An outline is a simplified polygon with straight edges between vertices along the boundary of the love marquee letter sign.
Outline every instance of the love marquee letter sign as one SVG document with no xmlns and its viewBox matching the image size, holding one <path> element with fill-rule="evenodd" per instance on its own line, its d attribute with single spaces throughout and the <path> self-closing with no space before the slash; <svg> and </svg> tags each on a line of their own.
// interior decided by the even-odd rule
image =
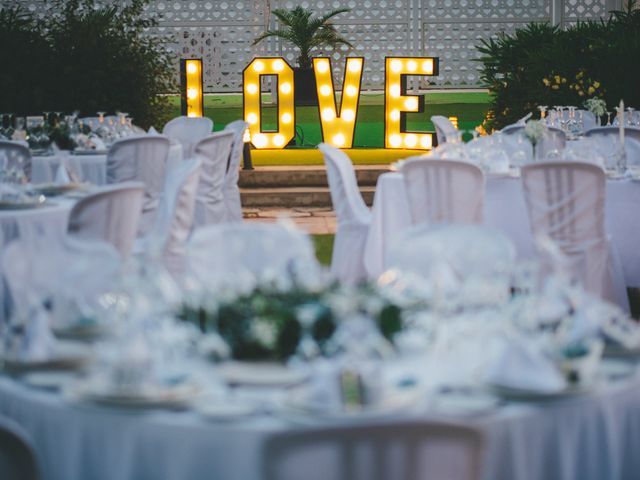
<svg viewBox="0 0 640 480">
<path fill-rule="evenodd" d="M 295 137 L 294 75 L 292 67 L 282 57 L 261 58 L 255 58 L 243 71 L 244 118 L 249 125 L 252 145 L 259 149 L 282 149 Z M 406 112 L 424 112 L 424 96 L 406 95 L 407 76 L 437 76 L 439 69 L 438 57 L 386 57 L 385 62 L 385 147 L 392 149 L 406 148 L 431 149 L 433 137 L 431 133 L 406 131 Z M 352 148 L 360 96 L 364 59 L 360 57 L 348 57 L 346 61 L 340 105 L 337 105 L 330 58 L 313 58 L 313 68 L 317 86 L 318 104 L 323 141 L 340 148 Z M 262 127 L 261 79 L 267 75 L 276 77 L 277 101 L 276 131 L 265 131 Z"/>
</svg>

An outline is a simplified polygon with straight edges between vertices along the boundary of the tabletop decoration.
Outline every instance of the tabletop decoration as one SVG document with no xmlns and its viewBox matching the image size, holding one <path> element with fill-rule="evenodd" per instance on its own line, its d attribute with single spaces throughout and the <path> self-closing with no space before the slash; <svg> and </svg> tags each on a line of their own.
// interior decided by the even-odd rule
<svg viewBox="0 0 640 480">
<path fill-rule="evenodd" d="M 605 100 L 597 97 L 593 97 L 586 100 L 584 104 L 585 108 L 596 116 L 596 125 L 599 126 L 601 125 L 601 118 L 605 115 L 607 111 L 606 102 Z"/>
<path fill-rule="evenodd" d="M 542 121 L 534 120 L 528 120 L 525 127 L 524 133 L 526 137 L 530 142 L 533 148 L 534 154 L 533 153 L 534 160 L 536 157 L 536 147 L 543 138 L 546 132 L 546 125 Z"/>
</svg>

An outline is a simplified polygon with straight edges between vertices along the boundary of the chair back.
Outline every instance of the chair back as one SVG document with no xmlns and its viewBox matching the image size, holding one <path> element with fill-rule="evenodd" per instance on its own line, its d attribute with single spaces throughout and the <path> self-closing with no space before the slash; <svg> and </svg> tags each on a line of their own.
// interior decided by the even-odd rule
<svg viewBox="0 0 640 480">
<path fill-rule="evenodd" d="M 339 224 L 368 223 L 370 216 L 370 212 L 362 197 L 358 186 L 354 168 L 350 158 L 342 150 L 322 142 L 318 147 L 322 153 L 327 170 L 327 175 L 333 207 Z"/>
<path fill-rule="evenodd" d="M 40 471 L 36 455 L 31 438 L 25 430 L 15 422 L 8 418 L 4 417 L 0 417 L 0 470 L 3 479 L 20 480 L 38 480 L 40 477 Z"/>
<path fill-rule="evenodd" d="M 147 252 L 161 257 L 166 268 L 175 277 L 179 277 L 184 271 L 184 255 L 186 243 L 192 229 L 195 204 L 201 165 L 201 160 L 197 158 L 189 158 L 168 172 L 165 188 L 163 192 L 157 217 L 154 225 L 147 235 L 139 241 L 140 248 L 136 243 L 136 250 L 143 253 Z"/>
<path fill-rule="evenodd" d="M 207 117 L 193 117 L 181 116 L 173 119 L 166 123 L 163 129 L 163 134 L 169 138 L 178 142 L 182 145 L 183 151 L 183 158 L 187 159 L 193 157 L 195 145 L 201 140 L 211 134 L 213 127 L 213 121 Z"/>
<path fill-rule="evenodd" d="M 166 168 L 170 145 L 169 138 L 157 135 L 139 135 L 116 141 L 110 149 L 107 156 L 107 184 L 113 184 L 132 181 L 138 181 L 144 183 L 144 196 L 140 221 L 138 229 L 138 235 L 144 235 L 153 226 L 165 180 Z"/>
<path fill-rule="evenodd" d="M 536 146 L 535 159 L 533 160 L 545 160 L 548 154 L 554 151 L 558 152 L 562 152 L 566 145 L 566 134 L 561 129 L 554 127 L 547 127 L 543 137 Z M 503 129 L 502 133 L 508 136 L 519 135 L 524 135 L 524 131 L 527 125 L 512 125 Z"/>
<path fill-rule="evenodd" d="M 27 181 L 31 181 L 32 175 L 32 160 L 31 153 L 28 147 L 22 143 L 5 140 L 0 140 L 0 170 L 17 169 L 22 171 Z"/>
<path fill-rule="evenodd" d="M 227 164 L 230 157 L 235 133 L 231 131 L 223 131 L 214 133 L 198 142 L 194 149 L 195 155 L 201 158 L 202 164 L 198 189 L 197 193 L 194 220 L 194 225 L 199 226 L 223 222 L 226 214 L 224 198 L 224 184 Z"/>
<path fill-rule="evenodd" d="M 482 459 L 484 451 L 484 438 L 477 429 L 465 426 L 434 422 L 414 421 L 403 421 L 382 424 L 337 426 L 294 430 L 274 434 L 267 438 L 263 452 L 263 469 L 267 480 L 317 480 L 329 478 L 339 480 L 414 480 L 418 479 L 477 480 L 481 478 Z"/>
<path fill-rule="evenodd" d="M 431 120 L 435 128 L 437 141 L 439 145 L 447 142 L 456 141 L 458 137 L 458 130 L 448 118 L 444 116 L 436 115 L 431 117 Z"/>
<path fill-rule="evenodd" d="M 231 153 L 225 177 L 225 188 L 224 193 L 226 208 L 226 221 L 242 221 L 242 214 L 240 192 L 238 187 L 240 163 L 243 157 L 244 143 L 244 134 L 249 125 L 244 120 L 237 120 L 226 125 L 224 130 L 234 132 L 234 135 Z"/>
<path fill-rule="evenodd" d="M 314 276 L 319 270 L 312 243 L 306 234 L 292 227 L 275 224 L 243 223 L 224 223 L 195 230 L 187 246 L 187 261 L 189 273 L 208 285 L 225 284 L 236 282 L 267 280 L 291 285 L 292 275 L 299 273 L 308 273 Z"/>
<path fill-rule="evenodd" d="M 605 166 L 610 167 L 615 167 L 616 156 L 619 146 L 619 127 L 615 126 L 606 126 L 590 129 L 585 132 L 586 137 L 592 139 L 596 142 L 596 148 L 598 152 L 604 159 Z M 627 165 L 632 166 L 640 166 L 640 128 L 624 127 L 625 137 L 624 143 L 627 159 Z"/>
<path fill-rule="evenodd" d="M 144 190 L 144 185 L 139 182 L 127 182 L 102 188 L 78 201 L 71 211 L 68 226 L 68 232 L 72 235 L 80 238 L 93 239 L 101 239 L 115 246 L 123 257 L 127 257 L 131 252 L 136 235 L 141 214 Z"/>
<path fill-rule="evenodd" d="M 408 197 L 413 225 L 424 223 L 430 224 L 449 223 L 482 223 L 483 215 L 485 184 L 484 174 L 480 168 L 470 163 L 460 161 L 417 157 L 406 160 L 401 169 Z"/>
</svg>

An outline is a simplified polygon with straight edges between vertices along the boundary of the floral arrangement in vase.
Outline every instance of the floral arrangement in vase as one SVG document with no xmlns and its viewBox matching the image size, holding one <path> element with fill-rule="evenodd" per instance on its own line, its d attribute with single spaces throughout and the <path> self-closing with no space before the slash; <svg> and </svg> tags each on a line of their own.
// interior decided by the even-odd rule
<svg viewBox="0 0 640 480">
<path fill-rule="evenodd" d="M 597 124 L 600 125 L 600 120 L 607 112 L 607 108 L 605 100 L 597 97 L 593 97 L 585 100 L 584 106 L 587 110 L 595 115 Z"/>
</svg>

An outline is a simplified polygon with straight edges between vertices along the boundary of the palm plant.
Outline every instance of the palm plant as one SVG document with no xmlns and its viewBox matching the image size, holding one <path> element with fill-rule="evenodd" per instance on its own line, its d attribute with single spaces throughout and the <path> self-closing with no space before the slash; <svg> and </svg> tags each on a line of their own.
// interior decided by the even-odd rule
<svg viewBox="0 0 640 480">
<path fill-rule="evenodd" d="M 284 27 L 274 30 L 268 30 L 258 37 L 252 44 L 255 45 L 266 38 L 277 37 L 289 42 L 299 49 L 300 53 L 297 59 L 298 66 L 302 69 L 312 69 L 311 53 L 313 49 L 327 47 L 334 48 L 340 45 L 352 46 L 346 39 L 339 35 L 335 27 L 329 20 L 339 14 L 350 11 L 350 9 L 340 9 L 334 10 L 321 17 L 312 17 L 312 12 L 298 5 L 292 10 L 276 9 L 272 12 Z"/>
</svg>

